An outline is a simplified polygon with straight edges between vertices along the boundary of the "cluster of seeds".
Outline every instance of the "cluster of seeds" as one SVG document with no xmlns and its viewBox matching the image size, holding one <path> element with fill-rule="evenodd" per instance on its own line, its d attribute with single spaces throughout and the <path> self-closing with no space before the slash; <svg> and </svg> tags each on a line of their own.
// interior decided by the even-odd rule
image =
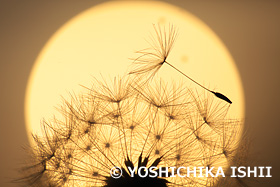
<svg viewBox="0 0 280 187">
<path fill-rule="evenodd" d="M 86 93 L 79 95 L 72 95 L 71 100 L 65 100 L 60 109 L 64 119 L 45 120 L 42 124 L 44 137 L 33 136 L 35 145 L 32 149 L 32 158 L 28 166 L 23 169 L 25 176 L 22 180 L 27 184 L 37 186 L 76 186 L 159 186 L 212 186 L 219 185 L 224 186 L 233 181 L 222 177 L 196 177 L 192 175 L 185 177 L 174 176 L 170 177 L 165 176 L 152 178 L 150 177 L 140 178 L 138 172 L 133 179 L 128 167 L 177 167 L 188 167 L 194 171 L 195 167 L 214 168 L 210 171 L 215 175 L 220 166 L 225 172 L 230 165 L 239 165 L 243 163 L 234 156 L 239 152 L 239 144 L 241 124 L 238 120 L 227 119 L 227 113 L 230 107 L 230 103 L 224 101 L 209 92 L 198 94 L 195 90 L 191 90 L 183 84 L 177 85 L 175 83 L 169 84 L 155 77 L 156 72 L 165 63 L 177 35 L 174 28 L 170 26 L 168 31 L 156 28 L 156 39 L 153 43 L 152 51 L 139 51 L 140 55 L 134 62 L 134 69 L 127 75 L 123 77 L 117 77 L 110 82 L 95 81 L 92 87 Z M 110 169 L 116 166 L 123 170 L 121 178 L 115 179 L 110 176 Z"/>
</svg>

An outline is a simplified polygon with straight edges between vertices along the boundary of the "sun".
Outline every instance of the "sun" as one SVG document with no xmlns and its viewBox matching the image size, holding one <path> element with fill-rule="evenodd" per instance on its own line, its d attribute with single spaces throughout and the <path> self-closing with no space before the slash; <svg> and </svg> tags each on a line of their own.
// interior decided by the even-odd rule
<svg viewBox="0 0 280 187">
<path fill-rule="evenodd" d="M 170 24 L 175 25 L 178 29 L 179 35 L 171 55 L 171 60 L 173 64 L 198 82 L 227 94 L 234 102 L 230 110 L 231 114 L 240 119 L 244 117 L 244 101 L 243 90 L 240 77 L 234 62 L 225 46 L 210 28 L 197 18 L 184 10 L 164 3 L 154 2 L 112 2 L 99 5 L 83 12 L 69 21 L 58 30 L 46 44 L 36 60 L 30 76 L 26 92 L 25 107 L 25 115 L 28 132 L 40 132 L 39 124 L 41 119 L 50 117 L 57 112 L 55 108 L 61 100 L 61 96 L 67 97 L 71 91 L 79 92 L 83 89 L 80 85 L 90 85 L 93 77 L 113 77 L 127 72 L 127 68 L 132 62 L 129 58 L 133 58 L 135 51 L 146 48 L 147 44 L 145 40 L 152 36 L 148 35 L 153 29 L 151 24 L 157 24 L 166 25 Z M 163 77 L 172 77 L 175 79 L 180 79 L 180 75 L 169 69 L 165 69 Z"/>
<path fill-rule="evenodd" d="M 113 77 L 127 72 L 127 67 L 133 62 L 128 58 L 133 58 L 135 51 L 147 48 L 147 40 L 153 30 L 152 24 L 174 24 L 178 29 L 178 37 L 175 44 L 169 59 L 174 65 L 188 75 L 204 85 L 217 90 L 225 94 L 235 102 L 230 109 L 231 115 L 240 119 L 244 117 L 244 100 L 242 84 L 237 68 L 229 52 L 221 41 L 210 28 L 197 18 L 184 10 L 164 3 L 156 2 L 112 2 L 99 5 L 87 10 L 76 16 L 60 28 L 50 39 L 44 47 L 37 58 L 29 78 L 26 94 L 25 103 L 25 116 L 27 129 L 28 133 L 33 132 L 40 133 L 40 121 L 44 118 L 50 118 L 57 112 L 55 108 L 61 101 L 61 96 L 66 97 L 74 90 L 76 94 L 84 89 L 79 85 L 90 86 L 93 77 Z M 164 77 L 172 77 L 176 79 L 182 78 L 174 71 L 166 68 Z"/>
<path fill-rule="evenodd" d="M 193 15 L 182 9 L 165 3 L 144 1 L 142 2 L 116 1 L 104 3 L 89 9 L 76 16 L 66 23 L 51 37 L 38 56 L 30 75 L 26 92 L 25 105 L 25 117 L 28 134 L 32 133 L 41 134 L 40 123 L 43 118 L 50 119 L 54 116 L 59 120 L 59 105 L 64 97 L 67 101 L 70 96 L 84 91 L 86 87 L 90 88 L 94 78 L 98 80 L 110 80 L 116 76 L 129 73 L 129 68 L 132 62 L 137 56 L 135 52 L 149 47 L 149 41 L 153 41 L 154 24 L 167 28 L 171 25 L 177 28 L 177 36 L 167 61 L 204 86 L 212 90 L 220 92 L 230 98 L 233 103 L 230 107 L 229 114 L 232 118 L 244 119 L 244 97 L 242 83 L 236 66 L 233 59 L 225 46 L 215 33 L 205 24 Z M 157 75 L 164 80 L 183 81 L 200 94 L 205 91 L 168 66 L 163 66 Z M 31 143 L 33 137 L 29 136 Z"/>
</svg>

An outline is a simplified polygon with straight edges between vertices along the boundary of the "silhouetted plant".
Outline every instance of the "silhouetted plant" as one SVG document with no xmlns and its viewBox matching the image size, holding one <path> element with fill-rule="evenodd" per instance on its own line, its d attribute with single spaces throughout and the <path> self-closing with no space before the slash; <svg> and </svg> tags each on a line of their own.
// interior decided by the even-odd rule
<svg viewBox="0 0 280 187">
<path fill-rule="evenodd" d="M 139 57 L 134 61 L 133 70 L 127 75 L 123 77 L 117 77 L 111 82 L 95 80 L 92 88 L 88 88 L 88 92 L 77 96 L 73 94 L 70 101 L 65 100 L 60 109 L 65 119 L 61 120 L 55 119 L 48 121 L 44 121 L 42 125 L 44 136 L 40 137 L 33 135 L 35 145 L 32 149 L 32 158 L 27 167 L 23 168 L 24 177 L 18 181 L 33 186 L 104 186 L 110 187 L 117 186 L 213 186 L 218 185 L 229 186 L 229 180 L 221 177 L 197 177 L 191 176 L 182 178 L 176 175 L 172 177 L 140 177 L 140 173 L 134 173 L 135 177 L 131 177 L 128 167 L 139 167 L 144 166 L 171 167 L 195 167 L 214 168 L 211 172 L 215 175 L 219 166 L 226 170 L 231 165 L 237 165 L 241 161 L 235 158 L 236 153 L 245 154 L 238 149 L 241 124 L 238 120 L 227 119 L 227 111 L 231 104 L 218 99 L 208 92 L 201 95 L 182 84 L 178 86 L 174 83 L 170 84 L 154 77 L 156 73 L 166 61 L 174 43 L 177 35 L 176 29 L 171 25 L 168 30 L 155 27 L 156 37 L 151 43 L 152 48 L 148 50 L 138 51 Z M 116 166 L 120 167 L 123 172 L 121 178 L 115 179 L 110 176 L 110 169 Z"/>
</svg>

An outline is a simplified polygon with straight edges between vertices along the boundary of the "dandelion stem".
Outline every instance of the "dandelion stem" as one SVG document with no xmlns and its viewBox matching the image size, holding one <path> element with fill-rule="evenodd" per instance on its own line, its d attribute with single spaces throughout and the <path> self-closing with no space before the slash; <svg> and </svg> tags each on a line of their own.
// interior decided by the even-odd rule
<svg viewBox="0 0 280 187">
<path fill-rule="evenodd" d="M 166 61 L 164 62 L 179 72 L 193 82 L 203 88 L 210 92 L 212 92 L 212 91 L 205 87 L 200 84 L 191 78 L 181 71 L 171 64 Z"/>
<path fill-rule="evenodd" d="M 163 62 L 167 64 L 176 70 L 184 76 L 188 78 L 190 80 L 204 89 L 212 93 L 217 97 L 231 104 L 232 104 L 232 101 L 224 95 L 218 92 L 213 92 L 215 91 L 210 90 L 197 82 L 178 69 L 174 66 L 166 61 Z"/>
</svg>

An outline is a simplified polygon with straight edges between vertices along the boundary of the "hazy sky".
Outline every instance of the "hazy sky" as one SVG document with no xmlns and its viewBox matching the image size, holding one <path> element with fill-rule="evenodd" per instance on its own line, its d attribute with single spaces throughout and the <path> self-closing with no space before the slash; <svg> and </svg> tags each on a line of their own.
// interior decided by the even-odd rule
<svg viewBox="0 0 280 187">
<path fill-rule="evenodd" d="M 224 2 L 220 1 L 195 1 L 169 1 L 176 5 L 185 9 L 199 18 L 204 22 L 221 38 L 233 57 L 239 70 L 243 83 L 245 93 L 246 109 L 245 125 L 252 140 L 253 158 L 259 166 L 272 166 L 272 178 L 267 179 L 264 184 L 260 182 L 259 186 L 278 186 L 280 182 L 280 163 L 277 159 L 280 157 L 278 145 L 280 141 L 280 123 L 278 118 L 280 110 L 278 107 L 280 103 L 279 71 L 280 67 L 280 26 L 279 22 L 280 14 L 280 1 L 249 1 L 245 3 L 241 1 Z M 22 163 L 25 153 L 23 147 L 28 144 L 25 129 L 23 108 L 26 84 L 33 64 L 38 54 L 44 45 L 54 32 L 75 15 L 103 1 L 82 0 L 41 1 L 31 0 L 22 1 L 8 0 L 0 0 L 0 66 L 1 87 L 0 96 L 1 101 L 0 112 L 0 186 L 7 187 L 17 186 L 19 185 L 6 183 L 17 176 L 16 168 Z"/>
</svg>

